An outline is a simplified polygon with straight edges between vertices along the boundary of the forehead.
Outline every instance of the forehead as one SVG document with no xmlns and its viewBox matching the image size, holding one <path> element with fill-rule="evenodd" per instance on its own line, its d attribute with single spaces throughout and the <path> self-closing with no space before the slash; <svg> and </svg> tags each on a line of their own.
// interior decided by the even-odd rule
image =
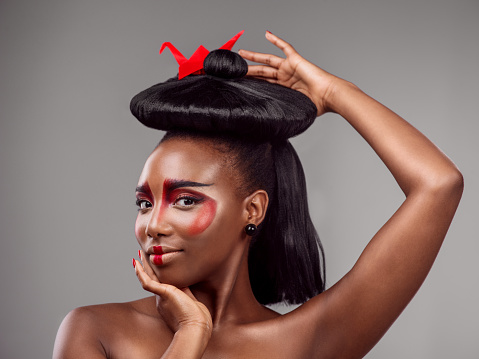
<svg viewBox="0 0 479 359">
<path fill-rule="evenodd" d="M 193 181 L 203 183 L 216 183 L 220 180 L 224 180 L 226 176 L 223 170 L 224 158 L 225 155 L 216 150 L 206 141 L 190 139 L 178 139 L 172 138 L 160 144 L 152 153 L 147 160 L 140 176 L 139 183 L 149 183 L 151 187 L 156 182 L 162 182 L 167 178 Z"/>
</svg>

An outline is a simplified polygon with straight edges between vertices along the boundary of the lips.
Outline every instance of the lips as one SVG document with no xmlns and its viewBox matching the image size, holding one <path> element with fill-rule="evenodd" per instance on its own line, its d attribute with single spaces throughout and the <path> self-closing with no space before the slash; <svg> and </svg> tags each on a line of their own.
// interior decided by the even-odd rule
<svg viewBox="0 0 479 359">
<path fill-rule="evenodd" d="M 168 253 L 181 251 L 183 251 L 177 248 L 166 246 L 152 246 L 145 252 L 148 254 L 153 254 L 160 255 Z"/>
<path fill-rule="evenodd" d="M 167 263 L 174 259 L 177 255 L 184 251 L 182 250 L 171 247 L 163 246 L 152 246 L 147 250 L 147 254 L 149 254 L 151 263 L 155 265 L 162 265 Z"/>
</svg>

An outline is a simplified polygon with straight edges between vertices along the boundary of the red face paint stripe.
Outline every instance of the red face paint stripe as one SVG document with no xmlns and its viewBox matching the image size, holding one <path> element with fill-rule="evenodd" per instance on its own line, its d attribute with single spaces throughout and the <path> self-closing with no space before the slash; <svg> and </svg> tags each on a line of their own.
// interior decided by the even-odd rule
<svg viewBox="0 0 479 359">
<path fill-rule="evenodd" d="M 170 197 L 170 190 L 172 183 L 173 182 L 169 179 L 165 179 L 164 183 L 163 184 L 163 188 L 161 202 L 158 214 L 158 223 L 161 223 L 163 215 L 168 206 L 168 205 L 170 201 L 169 195 Z"/>
</svg>

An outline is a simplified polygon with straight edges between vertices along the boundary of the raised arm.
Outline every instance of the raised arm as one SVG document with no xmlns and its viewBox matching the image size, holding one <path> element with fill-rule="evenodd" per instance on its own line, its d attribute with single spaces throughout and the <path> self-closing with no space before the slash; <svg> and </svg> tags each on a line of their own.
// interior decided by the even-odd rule
<svg viewBox="0 0 479 359">
<path fill-rule="evenodd" d="M 425 279 L 436 257 L 453 217 L 461 196 L 463 187 L 462 175 L 451 161 L 432 143 L 416 129 L 396 114 L 364 93 L 355 85 L 332 75 L 312 64 L 300 56 L 292 46 L 269 32 L 266 38 L 280 48 L 286 55 L 285 59 L 275 56 L 241 50 L 240 54 L 246 59 L 265 64 L 251 66 L 248 74 L 298 90 L 307 95 L 318 106 L 318 115 L 331 111 L 341 114 L 371 146 L 391 172 L 407 198 L 396 212 L 371 240 L 350 272 L 331 288 L 303 305 L 298 311 L 297 318 L 315 318 L 313 326 L 318 338 L 317 357 L 362 357 L 377 343 L 413 297 Z"/>
</svg>

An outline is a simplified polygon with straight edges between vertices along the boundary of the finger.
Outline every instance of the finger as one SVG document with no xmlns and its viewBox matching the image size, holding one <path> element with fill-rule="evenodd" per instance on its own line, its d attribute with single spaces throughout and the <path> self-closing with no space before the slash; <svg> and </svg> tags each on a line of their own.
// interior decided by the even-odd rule
<svg viewBox="0 0 479 359">
<path fill-rule="evenodd" d="M 244 59 L 259 63 L 261 63 L 274 67 L 278 68 L 284 60 L 284 59 L 275 55 L 255 52 L 250 51 L 246 50 L 240 50 L 239 52 L 240 54 Z"/>
<path fill-rule="evenodd" d="M 250 76 L 265 78 L 273 79 L 277 80 L 278 76 L 278 70 L 272 67 L 265 66 L 261 65 L 251 65 L 248 67 L 248 71 L 247 75 Z"/>
<path fill-rule="evenodd" d="M 168 292 L 168 285 L 160 283 L 150 278 L 139 261 L 136 261 L 135 272 L 140 283 L 144 289 L 154 294 L 156 294 L 162 297 L 166 296 Z"/>
<path fill-rule="evenodd" d="M 149 276 L 151 279 L 156 280 L 159 282 L 159 280 L 153 270 L 150 265 L 148 256 L 141 250 L 139 250 L 139 256 L 141 260 L 142 264 L 143 267 L 145 271 Z"/>
<path fill-rule="evenodd" d="M 285 53 L 285 55 L 289 56 L 295 53 L 296 53 L 296 51 L 293 47 L 292 45 L 275 35 L 268 31 L 265 36 L 268 40 L 269 41 L 280 49 Z"/>
</svg>

